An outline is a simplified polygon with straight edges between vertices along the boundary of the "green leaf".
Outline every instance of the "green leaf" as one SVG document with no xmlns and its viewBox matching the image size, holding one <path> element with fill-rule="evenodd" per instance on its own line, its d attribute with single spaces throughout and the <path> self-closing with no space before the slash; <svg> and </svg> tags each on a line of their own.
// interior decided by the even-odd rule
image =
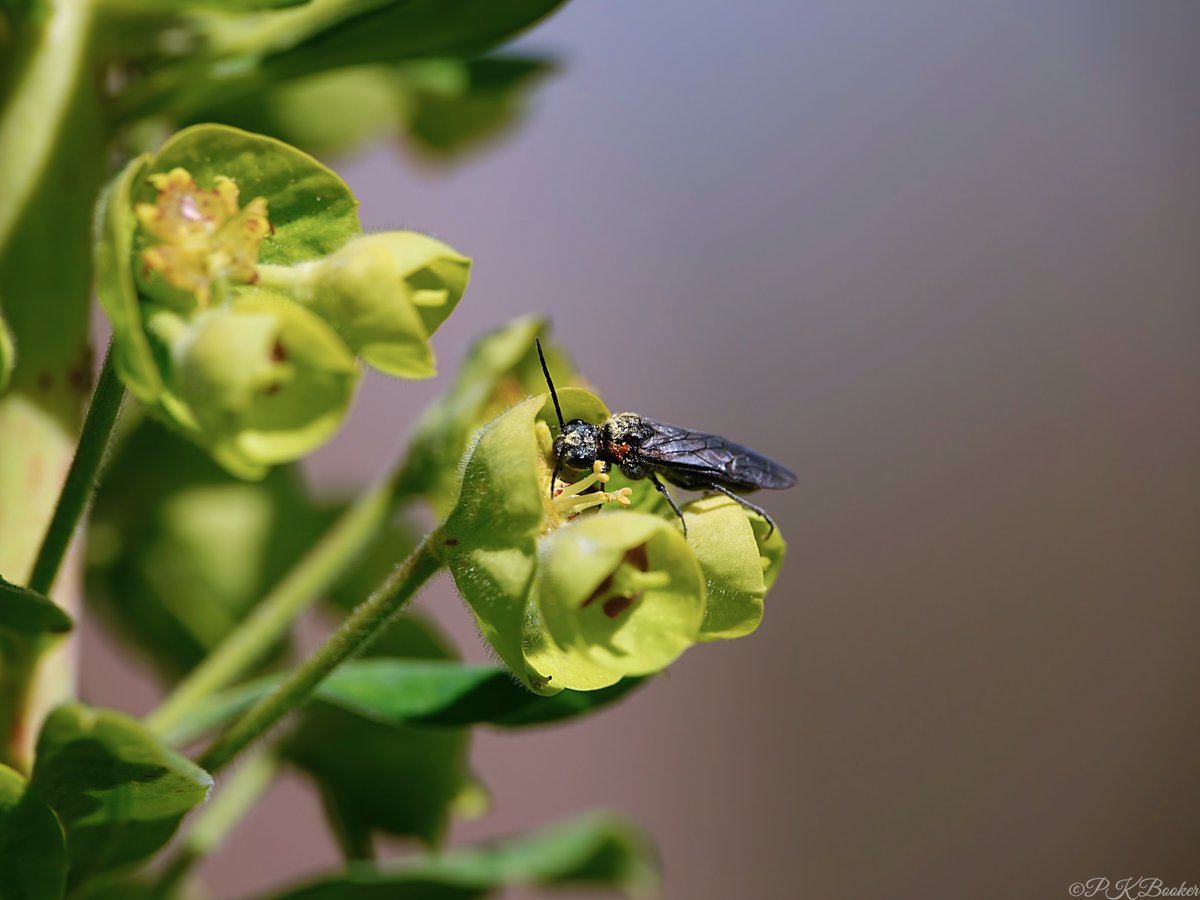
<svg viewBox="0 0 1200 900">
<path fill-rule="evenodd" d="M 212 9 L 231 14 L 300 6 L 313 2 L 315 0 L 121 0 L 121 8 L 132 13 L 143 14 L 159 12 L 182 13 L 186 14 L 206 9 Z"/>
<path fill-rule="evenodd" d="M 472 60 L 433 60 L 412 64 L 405 74 L 409 100 L 407 129 L 414 146 L 425 156 L 449 159 L 473 150 L 499 137 L 515 125 L 524 111 L 527 93 L 555 69 L 551 60 L 527 57 L 492 57 Z"/>
<path fill-rule="evenodd" d="M 185 758 L 163 746 L 135 720 L 119 712 L 104 710 L 94 711 L 78 704 L 68 704 L 53 711 L 43 726 L 37 746 L 32 788 L 57 814 L 66 832 L 72 884 L 76 884 L 93 876 L 144 859 L 164 845 L 189 810 L 205 801 L 213 783 L 210 776 Z"/>
<path fill-rule="evenodd" d="M 474 783 L 468 771 L 469 732 L 461 729 L 425 729 L 385 725 L 341 709 L 316 707 L 306 710 L 299 726 L 281 746 L 282 755 L 320 782 L 324 799 L 334 818 L 360 832 L 376 829 L 395 835 L 416 837 L 430 845 L 438 843 L 448 826 L 454 800 Z"/>
<path fill-rule="evenodd" d="M 415 857 L 382 864 L 352 864 L 347 871 L 279 895 L 279 900 L 461 900 L 482 897 L 506 887 L 592 887 L 613 889 L 634 897 L 653 896 L 659 888 L 658 856 L 646 834 L 625 819 L 611 815 L 592 814 L 552 826 L 532 835 L 480 847 L 452 850 L 435 856 Z"/>
<path fill-rule="evenodd" d="M 65 889 L 67 868 L 63 830 L 51 809 L 27 787 L 25 779 L 10 767 L 0 765 L 0 888 L 0 896 L 5 900 L 55 900 L 62 897 Z"/>
<path fill-rule="evenodd" d="M 268 134 L 315 154 L 342 154 L 354 151 L 369 141 L 407 134 L 411 147 L 422 157 L 449 160 L 498 140 L 517 124 L 525 111 L 529 95 L 556 67 L 549 58 L 496 56 L 469 60 L 447 58 L 347 67 L 280 82 L 231 102 L 206 108 L 202 118 Z"/>
<path fill-rule="evenodd" d="M 611 705 L 643 683 L 644 679 L 628 678 L 611 687 L 596 691 L 562 691 L 550 697 L 535 695 L 516 683 L 505 668 L 489 665 L 468 665 L 446 660 L 373 658 L 349 662 L 332 673 L 315 692 L 319 701 L 385 724 L 452 727 L 486 724 L 508 727 L 542 725 L 585 715 Z M 273 689 L 281 676 L 266 676 L 213 698 L 168 739 L 173 743 L 185 743 L 225 723 Z"/>
<path fill-rule="evenodd" d="M 34 634 L 46 632 L 59 633 L 70 631 L 73 626 L 71 618 L 59 607 L 46 597 L 27 588 L 13 584 L 0 577 L 0 626 L 25 634 Z"/>
<path fill-rule="evenodd" d="M 299 726 L 282 745 L 282 754 L 317 780 L 329 819 L 349 858 L 370 857 L 371 832 L 378 830 L 393 835 L 416 837 L 432 846 L 440 841 L 461 797 L 474 803 L 484 792 L 470 773 L 468 758 L 470 735 L 466 729 L 435 729 L 408 727 L 404 722 L 375 715 L 367 702 L 346 703 L 338 690 L 338 701 L 311 705 L 303 712 Z M 433 624 L 412 615 L 399 617 L 367 652 L 389 651 L 404 656 L 421 656 L 434 664 L 450 665 L 453 651 Z M 401 661 L 384 657 L 360 661 L 367 666 Z"/>
<path fill-rule="evenodd" d="M 164 675 L 173 680 L 185 674 L 229 635 L 317 537 L 331 514 L 313 509 L 296 469 L 278 468 L 262 481 L 246 483 L 229 474 L 196 447 L 152 421 L 145 419 L 120 443 L 98 492 L 87 537 L 86 568 L 88 602 L 95 604 L 122 636 L 150 656 Z"/>
</svg>

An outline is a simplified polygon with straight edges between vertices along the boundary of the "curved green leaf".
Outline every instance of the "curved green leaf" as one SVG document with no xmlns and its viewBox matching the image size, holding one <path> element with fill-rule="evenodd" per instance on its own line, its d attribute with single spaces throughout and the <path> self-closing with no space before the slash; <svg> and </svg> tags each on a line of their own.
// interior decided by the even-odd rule
<svg viewBox="0 0 1200 900">
<path fill-rule="evenodd" d="M 62 828 L 51 809 L 27 787 L 26 779 L 6 766 L 0 765 L 0 879 L 0 896 L 6 900 L 54 900 L 63 896 L 66 880 L 66 853 Z"/>
<path fill-rule="evenodd" d="M 213 784 L 211 776 L 183 757 L 163 746 L 135 720 L 116 711 L 93 711 L 77 703 L 57 708 L 45 721 L 38 742 L 31 787 L 57 814 L 66 832 L 72 884 L 149 856 L 168 841 L 185 813 L 205 800 Z"/>
<path fill-rule="evenodd" d="M 268 134 L 315 154 L 351 153 L 369 141 L 405 134 L 412 149 L 426 159 L 449 160 L 497 141 L 521 121 L 530 95 L 557 67 L 551 59 L 533 56 L 494 56 L 468 60 L 444 58 L 353 66 L 325 71 L 278 83 L 250 95 L 205 109 L 202 118 Z"/>
<path fill-rule="evenodd" d="M 545 724 L 585 715 L 616 702 L 645 681 L 630 677 L 611 687 L 594 691 L 565 691 L 546 697 L 533 694 L 515 682 L 506 668 L 489 665 L 466 665 L 452 661 L 423 659 L 370 658 L 347 663 L 329 676 L 316 691 L 316 697 L 322 702 L 385 724 L 454 727 L 481 724 L 515 727 Z M 174 744 L 184 743 L 226 722 L 271 690 L 279 682 L 279 676 L 268 676 L 211 699 L 202 710 L 168 738 Z"/>
<path fill-rule="evenodd" d="M 456 798 L 475 787 L 468 763 L 470 733 L 464 729 L 430 729 L 386 725 L 345 709 L 323 705 L 306 709 L 298 727 L 282 744 L 282 755 L 317 780 L 332 821 L 356 835 L 355 844 L 361 844 L 372 829 L 394 835 L 416 837 L 430 846 L 439 843 L 448 827 Z"/>
<path fill-rule="evenodd" d="M 527 94 L 554 70 L 554 63 L 548 59 L 529 57 L 493 57 L 473 60 L 428 60 L 410 65 L 405 73 L 408 102 L 406 121 L 409 137 L 415 149 L 426 157 L 450 159 L 475 149 L 502 135 L 517 123 L 524 111 Z"/>
<path fill-rule="evenodd" d="M 206 111 L 250 98 L 280 83 L 341 68 L 433 57 L 476 57 L 506 41 L 556 10 L 565 0 L 408 0 L 399 3 L 382 0 L 326 0 L 294 9 L 235 18 L 215 13 L 191 17 L 207 52 L 163 68 L 146 85 L 138 86 L 122 104 L 121 115 L 134 119 L 166 110 L 187 121 L 206 120 Z"/>
<path fill-rule="evenodd" d="M 70 631 L 73 626 L 71 618 L 59 607 L 46 597 L 25 587 L 15 585 L 0 577 L 0 626 L 20 633 L 33 634 L 46 632 L 59 633 Z"/>
<path fill-rule="evenodd" d="M 555 887 L 564 886 L 590 886 L 617 890 L 632 898 L 656 894 L 659 882 L 658 857 L 648 837 L 639 828 L 621 817 L 594 813 L 561 823 L 524 837 L 484 846 L 450 851 L 435 856 L 417 857 L 384 864 L 351 864 L 346 872 L 282 894 L 277 900 L 445 900 L 482 897 L 502 888 L 513 886 Z"/>
</svg>

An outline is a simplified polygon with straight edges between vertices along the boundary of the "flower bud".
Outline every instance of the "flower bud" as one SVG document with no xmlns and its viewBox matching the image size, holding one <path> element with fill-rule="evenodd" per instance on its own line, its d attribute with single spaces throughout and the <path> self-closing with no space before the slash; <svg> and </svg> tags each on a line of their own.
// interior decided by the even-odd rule
<svg viewBox="0 0 1200 900">
<path fill-rule="evenodd" d="M 407 378 L 427 378 L 436 375 L 435 357 L 428 339 L 455 308 L 467 286 L 471 261 L 443 243 L 416 231 L 398 231 L 367 235 L 353 240 L 327 258 L 293 267 L 289 273 L 273 266 L 264 272 L 265 284 L 285 288 L 299 301 L 326 320 L 341 337 L 366 362 L 386 373 Z"/>
<path fill-rule="evenodd" d="M 297 305 L 263 290 L 252 289 L 239 293 L 230 304 L 201 313 L 186 324 L 175 323 L 171 349 L 174 367 L 167 407 L 176 418 L 192 424 L 217 459 L 243 477 L 260 477 L 268 466 L 296 458 L 316 447 L 336 431 L 349 406 L 360 373 L 354 357 L 327 324 Z M 165 332 L 161 319 L 155 325 Z"/>
</svg>

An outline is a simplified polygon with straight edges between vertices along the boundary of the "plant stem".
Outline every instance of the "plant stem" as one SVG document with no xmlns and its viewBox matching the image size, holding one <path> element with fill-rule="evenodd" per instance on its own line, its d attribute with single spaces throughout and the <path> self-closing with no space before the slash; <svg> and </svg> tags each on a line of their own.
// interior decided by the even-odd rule
<svg viewBox="0 0 1200 900">
<path fill-rule="evenodd" d="M 28 585 L 33 590 L 43 594 L 49 593 L 76 528 L 90 499 L 126 393 L 116 373 L 111 346 L 107 353 L 85 418 L 79 443 L 50 523 L 39 550 Z"/>
<path fill-rule="evenodd" d="M 6 60 L 11 80 L 0 114 L 0 300 L 16 349 L 16 368 L 0 404 L 0 571 L 11 581 L 27 584 L 73 457 L 91 375 L 88 310 L 91 296 L 92 210 L 106 169 L 108 126 L 101 97 L 99 48 L 93 25 L 97 4 L 91 0 L 42 0 L 35 15 L 22 20 L 14 60 Z M 43 713 L 74 693 L 76 641 L 29 639 L 0 647 L 0 761 L 27 770 Z M 53 590 L 54 600 L 70 614 L 78 613 L 80 583 L 69 558 Z"/>
<path fill-rule="evenodd" d="M 206 698 L 234 683 L 287 631 L 300 613 L 326 592 L 360 555 L 392 510 L 393 478 L 389 477 L 362 495 L 337 520 L 305 556 L 266 596 L 245 621 L 220 644 L 176 687 L 163 703 L 145 719 L 144 724 L 160 736 L 168 734 L 191 715 Z"/>
<path fill-rule="evenodd" d="M 0 247 L 4 247 L 19 223 L 25 207 L 35 196 L 44 171 L 56 156 L 56 142 L 61 140 L 65 120 L 79 87 L 93 76 L 88 68 L 94 7 L 92 0 L 58 0 L 46 4 L 45 25 L 34 33 L 34 43 L 27 52 L 15 86 L 0 123 L 0 145 L 5 151 L 0 157 L 0 186 L 6 195 L 4 204 L 0 204 Z M 93 146 L 84 152 L 98 152 Z"/>
<path fill-rule="evenodd" d="M 408 558 L 394 570 L 366 600 L 356 608 L 316 651 L 300 664 L 276 689 L 253 706 L 212 744 L 199 759 L 199 764 L 213 774 L 226 765 L 288 713 L 304 702 L 318 685 L 340 664 L 360 652 L 382 631 L 389 621 L 427 580 L 440 569 L 442 564 L 434 549 L 440 540 L 441 530 L 436 530 L 423 540 Z"/>
</svg>

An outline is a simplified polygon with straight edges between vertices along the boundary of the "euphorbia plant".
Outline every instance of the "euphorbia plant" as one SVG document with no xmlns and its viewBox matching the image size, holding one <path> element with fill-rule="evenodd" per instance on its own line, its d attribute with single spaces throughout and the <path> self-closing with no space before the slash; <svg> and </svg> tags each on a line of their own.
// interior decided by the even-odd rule
<svg viewBox="0 0 1200 900">
<path fill-rule="evenodd" d="M 364 367 L 411 380 L 438 374 L 430 337 L 469 298 L 470 259 L 459 249 L 414 230 L 363 234 L 351 190 L 305 150 L 344 149 L 375 135 L 402 132 L 423 154 L 453 154 L 498 132 L 520 112 L 520 91 L 549 66 L 542 60 L 482 55 L 556 7 L 558 0 L 242 0 L 6 0 L 0 3 L 0 821 L 0 897 L 177 897 L 189 892 L 194 869 L 286 765 L 305 771 L 316 783 L 347 865 L 287 897 L 479 897 L 508 883 L 609 885 L 633 894 L 655 891 L 657 867 L 647 838 L 616 816 L 589 816 L 502 844 L 378 861 L 372 839 L 379 833 L 413 837 L 436 849 L 451 818 L 485 812 L 487 794 L 468 767 L 472 726 L 522 727 L 586 715 L 636 688 L 694 644 L 753 632 L 784 553 L 782 537 L 726 497 L 687 504 L 687 536 L 656 493 L 596 470 L 553 481 L 553 428 L 533 343 L 547 325 L 531 315 L 490 331 L 475 343 L 452 385 L 413 427 L 411 447 L 373 487 L 343 504 L 314 503 L 292 464 L 332 437 L 349 410 Z M 169 693 L 144 719 L 80 703 L 73 680 L 71 628 L 92 608 L 153 664 Z M 462 665 L 434 627 L 402 610 L 418 587 L 446 568 L 503 666 Z M 320 648 L 295 662 L 288 638 L 298 615 L 318 603 L 341 620 Z M 93 389 L 87 317 L 93 290 L 108 317 L 113 338 Z M 597 421 L 609 413 L 596 394 L 571 386 L 560 392 L 569 415 Z M 67 553 L 103 467 L 85 552 Z M 404 511 L 427 503 L 440 523 L 418 538 Z M 561 346 L 547 353 L 562 380 L 579 382 Z M 163 848 L 194 810 L 173 850 Z"/>
</svg>

